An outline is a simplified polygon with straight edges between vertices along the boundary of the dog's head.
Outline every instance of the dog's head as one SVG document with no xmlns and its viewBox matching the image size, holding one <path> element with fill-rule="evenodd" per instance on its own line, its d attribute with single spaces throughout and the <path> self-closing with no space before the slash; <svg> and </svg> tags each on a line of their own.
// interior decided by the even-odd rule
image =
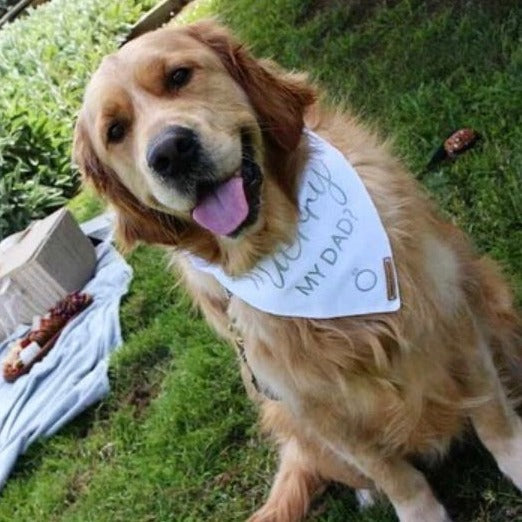
<svg viewBox="0 0 522 522">
<path fill-rule="evenodd" d="M 258 61 L 222 27 L 211 20 L 185 27 L 161 29 L 147 34 L 127 44 L 114 54 L 105 58 L 89 84 L 75 131 L 74 158 L 87 180 L 114 204 L 119 214 L 120 236 L 124 243 L 130 244 L 137 240 L 175 245 L 181 241 L 240 241 L 257 230 L 269 217 L 264 205 L 266 186 L 272 184 L 284 192 L 289 192 L 291 180 L 285 179 L 284 158 L 298 146 L 302 135 L 304 110 L 314 101 L 314 92 L 299 76 L 281 72 L 270 64 Z"/>
</svg>

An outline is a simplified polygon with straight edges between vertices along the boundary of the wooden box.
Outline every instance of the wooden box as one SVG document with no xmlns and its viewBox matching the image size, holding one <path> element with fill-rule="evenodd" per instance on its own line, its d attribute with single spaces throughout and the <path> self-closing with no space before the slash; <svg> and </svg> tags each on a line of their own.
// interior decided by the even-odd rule
<svg viewBox="0 0 522 522">
<path fill-rule="evenodd" d="M 44 219 L 34 222 L 24 231 L 9 237 L 0 244 L 0 340 L 6 337 L 18 323 L 31 323 L 34 316 L 43 314 L 59 300 L 69 293 L 81 289 L 92 276 L 95 270 L 96 258 L 94 247 L 67 209 L 63 208 Z"/>
</svg>

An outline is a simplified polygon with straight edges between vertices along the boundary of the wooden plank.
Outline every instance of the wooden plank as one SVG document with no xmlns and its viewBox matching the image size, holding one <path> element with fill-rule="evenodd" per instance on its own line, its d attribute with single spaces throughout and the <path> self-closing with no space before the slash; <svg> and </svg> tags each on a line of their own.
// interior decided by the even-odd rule
<svg viewBox="0 0 522 522">
<path fill-rule="evenodd" d="M 31 6 L 35 7 L 50 0 L 21 0 L 8 10 L 0 20 L 0 27 L 6 23 L 11 22 L 17 17 L 22 14 L 25 9 Z"/>
<path fill-rule="evenodd" d="M 180 12 L 182 8 L 190 2 L 190 0 L 164 0 L 144 15 L 133 27 L 121 45 L 123 45 L 129 41 L 149 31 L 159 28 Z"/>
</svg>

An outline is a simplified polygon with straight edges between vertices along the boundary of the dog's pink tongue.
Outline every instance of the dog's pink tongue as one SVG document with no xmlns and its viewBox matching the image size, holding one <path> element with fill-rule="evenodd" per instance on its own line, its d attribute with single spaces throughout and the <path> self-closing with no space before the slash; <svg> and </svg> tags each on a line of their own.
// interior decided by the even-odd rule
<svg viewBox="0 0 522 522">
<path fill-rule="evenodd" d="M 221 235 L 227 235 L 231 233 L 241 225 L 248 215 L 248 205 L 245 195 L 243 185 L 243 181 L 241 177 L 234 177 L 222 184 L 212 193 L 205 197 L 194 209 L 192 213 L 192 217 L 198 224 L 214 233 Z"/>
</svg>

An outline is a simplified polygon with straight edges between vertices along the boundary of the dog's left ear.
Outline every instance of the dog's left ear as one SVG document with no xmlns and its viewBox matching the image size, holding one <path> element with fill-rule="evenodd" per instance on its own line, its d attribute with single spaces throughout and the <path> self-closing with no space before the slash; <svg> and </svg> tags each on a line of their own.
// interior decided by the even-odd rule
<svg viewBox="0 0 522 522">
<path fill-rule="evenodd" d="M 188 26 L 187 31 L 192 37 L 210 47 L 220 58 L 232 78 L 243 88 L 256 112 L 262 132 L 277 146 L 286 151 L 291 151 L 297 147 L 304 125 L 304 114 L 307 106 L 313 104 L 316 98 L 315 90 L 306 83 L 304 76 L 280 71 L 272 63 L 267 67 L 268 62 L 258 61 L 224 28 L 212 20 L 207 20 Z"/>
</svg>

